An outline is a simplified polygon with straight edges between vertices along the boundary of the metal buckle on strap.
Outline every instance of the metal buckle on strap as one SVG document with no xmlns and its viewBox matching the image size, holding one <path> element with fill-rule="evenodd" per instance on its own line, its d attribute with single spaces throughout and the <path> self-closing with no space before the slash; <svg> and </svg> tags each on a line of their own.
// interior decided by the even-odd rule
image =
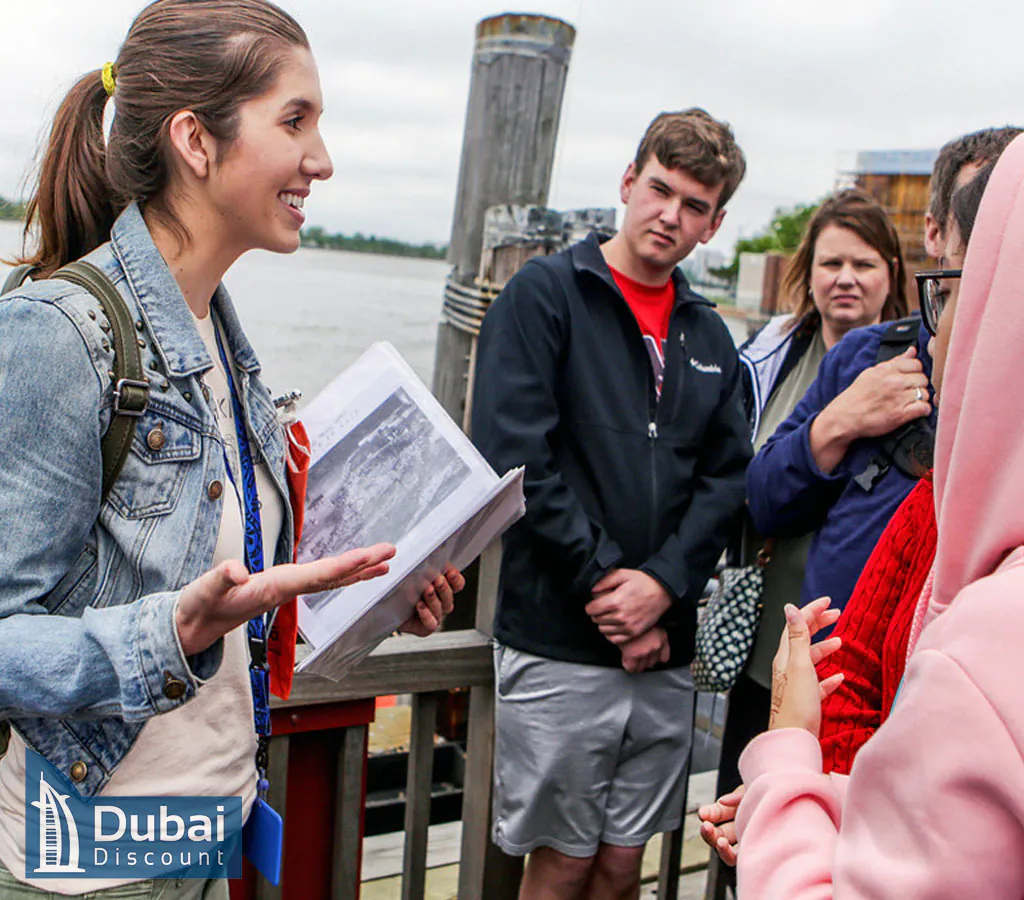
<svg viewBox="0 0 1024 900">
<path fill-rule="evenodd" d="M 113 392 L 113 410 L 114 414 L 132 417 L 141 417 L 148 408 L 150 382 L 123 378 L 116 382 Z M 125 394 L 125 388 L 136 389 L 141 392 L 141 406 L 131 393 Z"/>
</svg>

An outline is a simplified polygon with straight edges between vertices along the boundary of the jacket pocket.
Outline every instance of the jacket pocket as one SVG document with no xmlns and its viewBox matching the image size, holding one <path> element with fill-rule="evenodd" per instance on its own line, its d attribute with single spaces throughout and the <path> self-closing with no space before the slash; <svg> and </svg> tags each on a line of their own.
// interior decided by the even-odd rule
<svg viewBox="0 0 1024 900">
<path fill-rule="evenodd" d="M 63 614 L 78 613 L 91 603 L 94 596 L 97 577 L 97 552 L 95 546 L 87 545 L 82 551 L 71 567 L 44 600 L 44 605 L 50 614 L 65 613 Z"/>
<path fill-rule="evenodd" d="M 113 508 L 125 519 L 138 519 L 166 514 L 173 509 L 181 493 L 189 463 L 198 459 L 201 452 L 201 436 L 198 431 L 178 419 L 171 409 L 153 403 L 138 420 L 130 452 L 123 468 L 112 488 L 108 499 Z"/>
</svg>

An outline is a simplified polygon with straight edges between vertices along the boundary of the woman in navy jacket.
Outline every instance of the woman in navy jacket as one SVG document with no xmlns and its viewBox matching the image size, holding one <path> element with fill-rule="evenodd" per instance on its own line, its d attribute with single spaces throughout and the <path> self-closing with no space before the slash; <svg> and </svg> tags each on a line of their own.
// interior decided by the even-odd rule
<svg viewBox="0 0 1024 900">
<path fill-rule="evenodd" d="M 747 471 L 748 503 L 753 523 L 760 534 L 775 536 L 799 535 L 817 529 L 809 554 L 800 604 L 820 596 L 830 596 L 834 608 L 844 607 L 866 561 L 889 519 L 917 481 L 891 462 L 883 450 L 880 439 L 913 419 L 932 415 L 927 382 L 931 366 L 926 347 L 928 336 L 922 326 L 916 345 L 894 359 L 877 364 L 881 341 L 892 326 L 881 324 L 853 331 L 825 355 L 814 383 L 792 413 L 755 457 Z"/>
</svg>

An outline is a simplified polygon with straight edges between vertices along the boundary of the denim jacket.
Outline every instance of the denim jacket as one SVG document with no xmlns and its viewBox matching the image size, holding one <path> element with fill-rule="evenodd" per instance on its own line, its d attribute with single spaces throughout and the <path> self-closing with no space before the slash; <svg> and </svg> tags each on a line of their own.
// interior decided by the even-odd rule
<svg viewBox="0 0 1024 900">
<path fill-rule="evenodd" d="M 178 640 L 174 619 L 179 590 L 211 567 L 224 502 L 236 502 L 226 470 L 220 434 L 200 378 L 213 364 L 172 274 L 153 243 L 137 205 L 132 204 L 116 221 L 109 242 L 86 257 L 109 276 L 130 307 L 151 387 L 149 409 L 138 419 L 130 455 L 106 501 L 101 504 L 101 439 L 111 418 L 113 361 L 107 321 L 97 301 L 83 289 L 57 279 L 33 283 L 0 299 L 0 656 L 0 712 L 33 748 L 70 777 L 85 796 L 98 794 L 134 742 L 147 719 L 188 702 L 221 665 L 222 643 L 186 659 Z M 259 364 L 222 285 L 212 300 L 239 373 L 245 416 L 251 438 L 282 495 L 286 517 L 273 562 L 291 562 L 293 528 L 284 477 L 284 437 L 269 393 L 258 377 Z"/>
</svg>

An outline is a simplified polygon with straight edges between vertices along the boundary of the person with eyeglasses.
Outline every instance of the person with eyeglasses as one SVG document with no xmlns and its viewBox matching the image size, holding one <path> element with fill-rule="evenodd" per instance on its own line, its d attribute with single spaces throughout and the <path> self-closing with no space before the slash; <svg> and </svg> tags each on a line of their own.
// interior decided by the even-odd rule
<svg viewBox="0 0 1024 900">
<path fill-rule="evenodd" d="M 915 273 L 915 278 L 918 290 L 919 306 L 922 316 L 922 323 L 933 339 L 937 334 L 938 323 L 944 307 L 955 290 L 962 273 L 962 268 L 945 268 L 947 269 L 928 270 Z"/>
<path fill-rule="evenodd" d="M 1018 138 L 1002 155 L 988 180 L 973 228 L 961 285 L 951 278 L 933 341 L 935 382 L 941 410 L 935 453 L 935 503 L 938 526 L 937 553 L 912 621 L 905 674 L 890 716 L 861 752 L 848 780 L 822 774 L 817 738 L 823 682 L 813 666 L 809 638 L 825 615 L 823 602 L 802 611 L 790 608 L 775 667 L 773 725 L 748 747 L 740 766 L 749 786 L 738 817 L 740 895 L 746 900 L 847 897 L 1012 898 L 1024 897 L 1024 709 L 1020 701 L 1024 618 L 1019 601 L 1024 589 L 1024 528 L 1022 524 L 1024 445 L 1015 383 L 1020 363 L 1017 337 L 1024 326 L 1024 292 L 1019 271 L 1024 231 L 1024 138 Z M 950 247 L 946 268 L 958 268 Z"/>
<path fill-rule="evenodd" d="M 860 748 L 888 715 L 903 671 L 910 618 L 935 555 L 936 531 L 931 472 L 916 483 L 891 519 L 868 560 L 833 634 L 842 639 L 842 647 L 821 666 L 822 679 L 844 673 L 842 684 L 822 702 L 820 738 L 824 771 L 847 775 Z M 916 275 L 922 318 L 921 342 L 931 354 L 934 342 L 930 341 L 943 306 L 955 295 L 958 271 L 992 162 L 1021 130 L 1009 127 L 988 129 L 951 140 L 941 150 L 932 177 L 932 197 L 926 221 L 925 245 L 941 267 Z M 711 883 L 716 884 L 725 878 L 721 864 L 735 865 L 735 813 L 743 792 L 741 787 L 700 810 L 702 838 L 720 855 L 713 859 Z M 708 896 L 722 897 L 717 889 Z"/>
<path fill-rule="evenodd" d="M 889 715 L 904 671 L 909 635 L 917 602 L 934 559 L 937 534 L 931 473 L 920 480 L 894 515 L 875 548 L 832 634 L 842 645 L 817 666 L 822 683 L 843 674 L 837 688 L 822 701 L 819 737 L 825 773 L 848 775 L 856 754 Z M 923 327 L 929 336 L 928 350 L 934 361 L 932 384 L 938 399 L 950 333 L 936 338 L 941 315 L 955 306 L 962 264 L 980 203 L 995 162 L 982 169 L 967 163 L 963 177 L 950 182 L 956 193 L 946 203 L 948 217 L 938 249 L 941 268 L 915 273 Z M 745 789 L 741 788 L 700 809 L 703 839 L 718 852 L 720 860 L 734 866 L 737 858 L 735 815 Z"/>
</svg>

